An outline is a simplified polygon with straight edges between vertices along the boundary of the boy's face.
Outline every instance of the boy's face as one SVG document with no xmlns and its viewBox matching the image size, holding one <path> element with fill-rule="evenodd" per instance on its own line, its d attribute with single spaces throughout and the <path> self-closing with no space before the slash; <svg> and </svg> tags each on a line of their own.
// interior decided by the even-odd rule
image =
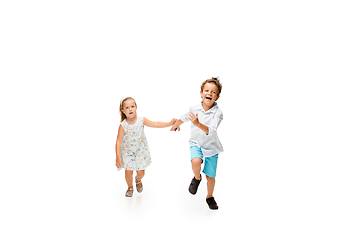
<svg viewBox="0 0 360 240">
<path fill-rule="evenodd" d="M 127 118 L 132 118 L 136 116 L 137 107 L 136 106 L 135 102 L 131 99 L 124 101 L 122 110 L 124 114 L 125 114 Z"/>
<path fill-rule="evenodd" d="M 220 97 L 218 94 L 218 90 L 217 86 L 213 83 L 206 83 L 204 86 L 203 90 L 200 93 L 202 99 L 204 104 L 207 106 L 213 106 L 215 101 Z"/>
</svg>

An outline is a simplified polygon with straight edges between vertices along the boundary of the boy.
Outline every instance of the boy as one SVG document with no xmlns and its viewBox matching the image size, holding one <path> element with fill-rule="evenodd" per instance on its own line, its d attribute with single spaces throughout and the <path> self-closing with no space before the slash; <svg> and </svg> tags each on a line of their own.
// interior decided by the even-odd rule
<svg viewBox="0 0 360 240">
<path fill-rule="evenodd" d="M 192 122 L 191 129 L 190 146 L 192 170 L 193 170 L 194 176 L 189 187 L 189 192 L 194 195 L 195 195 L 202 178 L 200 173 L 201 169 L 201 164 L 205 161 L 203 172 L 206 176 L 207 180 L 207 188 L 208 192 L 206 201 L 212 211 L 219 208 L 213 196 L 214 189 L 218 155 L 223 149 L 217 135 L 217 129 L 223 118 L 222 112 L 215 101 L 219 99 L 222 87 L 221 83 L 219 82 L 218 78 L 212 78 L 202 82 L 200 94 L 202 99 L 201 103 L 193 107 L 185 114 L 172 126 L 171 131 L 181 130 L 178 127 L 183 123 L 190 120 Z"/>
</svg>

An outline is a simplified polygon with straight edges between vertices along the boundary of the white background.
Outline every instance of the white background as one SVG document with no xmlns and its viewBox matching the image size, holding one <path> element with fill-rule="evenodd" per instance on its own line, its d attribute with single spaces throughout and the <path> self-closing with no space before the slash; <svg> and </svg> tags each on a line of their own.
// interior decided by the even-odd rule
<svg viewBox="0 0 360 240">
<path fill-rule="evenodd" d="M 217 239 L 228 236 L 244 239 L 359 239 L 360 212 L 359 173 L 360 116 L 359 112 L 360 20 L 358 1 L 73 1 L 1 1 L 0 6 L 0 98 L 1 102 L 0 201 L 1 239 L 113 239 L 163 237 L 171 239 Z M 219 205 L 219 211 L 210 211 L 205 203 L 206 181 L 202 182 L 196 197 L 186 191 L 192 177 L 188 145 L 190 123 L 184 124 L 180 132 L 171 132 L 167 129 L 145 129 L 153 161 L 144 178 L 144 192 L 129 199 L 124 197 L 126 186 L 123 170 L 118 172 L 115 167 L 115 142 L 120 119 L 118 108 L 121 97 L 132 96 L 137 102 L 139 115 L 155 121 L 167 121 L 182 114 L 199 101 L 200 83 L 213 76 L 220 76 L 224 89 L 218 102 L 224 114 L 218 133 L 225 150 L 220 154 L 214 195 Z"/>
</svg>

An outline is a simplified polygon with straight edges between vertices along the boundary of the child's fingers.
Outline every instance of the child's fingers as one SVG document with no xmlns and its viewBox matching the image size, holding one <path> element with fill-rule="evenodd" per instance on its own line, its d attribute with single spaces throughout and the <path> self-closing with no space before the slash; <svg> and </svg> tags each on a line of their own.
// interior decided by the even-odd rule
<svg viewBox="0 0 360 240">
<path fill-rule="evenodd" d="M 192 112 L 190 112 L 189 116 L 189 120 L 192 121 L 196 120 L 197 117 L 198 119 L 198 113 L 196 113 L 196 115 Z"/>
<path fill-rule="evenodd" d="M 180 131 L 180 127 L 175 128 L 173 127 L 169 130 L 172 131 L 176 131 L 174 132 L 179 131 Z"/>
<path fill-rule="evenodd" d="M 175 118 L 174 118 L 171 120 L 171 124 L 173 125 L 179 120 Z"/>
<path fill-rule="evenodd" d="M 194 113 L 190 112 L 189 116 L 189 120 L 193 121 L 194 116 L 195 117 Z"/>
</svg>

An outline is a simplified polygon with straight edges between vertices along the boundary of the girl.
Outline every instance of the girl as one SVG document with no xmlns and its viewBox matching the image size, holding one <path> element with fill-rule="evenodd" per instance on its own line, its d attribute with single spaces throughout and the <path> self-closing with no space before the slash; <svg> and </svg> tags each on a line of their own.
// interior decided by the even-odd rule
<svg viewBox="0 0 360 240">
<path fill-rule="evenodd" d="M 137 117 L 137 106 L 135 101 L 132 97 L 127 97 L 122 99 L 120 103 L 121 123 L 119 127 L 116 145 L 116 166 L 118 169 L 123 168 L 125 169 L 125 177 L 128 187 L 125 197 L 132 197 L 133 193 L 133 171 L 137 170 L 137 175 L 135 178 L 136 188 L 139 193 L 143 192 L 143 188 L 141 180 L 144 176 L 146 167 L 150 166 L 151 160 L 148 144 L 144 132 L 144 125 L 149 127 L 160 128 L 171 127 L 178 119 L 173 119 L 169 122 L 154 122 L 142 117 Z"/>
</svg>

